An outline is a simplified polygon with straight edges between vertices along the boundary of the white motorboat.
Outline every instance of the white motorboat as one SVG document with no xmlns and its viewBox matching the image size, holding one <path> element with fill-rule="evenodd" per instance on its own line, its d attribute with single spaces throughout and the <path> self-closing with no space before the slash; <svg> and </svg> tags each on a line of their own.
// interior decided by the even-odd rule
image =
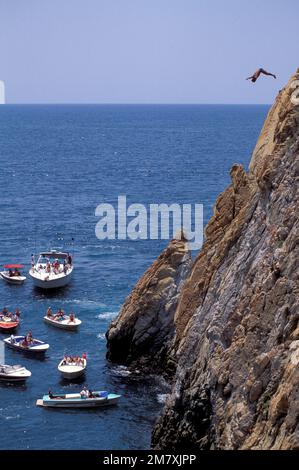
<svg viewBox="0 0 299 470">
<path fill-rule="evenodd" d="M 44 289 L 55 289 L 66 286 L 70 282 L 73 271 L 73 266 L 71 254 L 65 252 L 61 252 L 54 250 L 50 250 L 52 251 L 40 253 L 37 262 L 32 264 L 29 274 L 35 286 Z"/>
<path fill-rule="evenodd" d="M 63 375 L 61 376 L 65 379 L 70 380 L 76 379 L 83 375 L 87 366 L 87 362 L 85 356 L 78 361 L 66 361 L 65 358 L 61 360 L 58 366 L 58 371 Z"/>
<path fill-rule="evenodd" d="M 33 354 L 38 353 L 38 354 L 45 353 L 49 347 L 49 344 L 37 339 L 32 339 L 30 343 L 29 344 L 26 340 L 26 336 L 17 336 L 11 335 L 10 337 L 3 340 L 6 345 L 11 348 L 20 351 Z"/>
<path fill-rule="evenodd" d="M 5 271 L 0 272 L 0 275 L 3 280 L 10 284 L 19 285 L 23 284 L 27 277 L 22 275 L 20 270 L 25 267 L 21 264 L 5 264 L 4 267 Z"/>
<path fill-rule="evenodd" d="M 2 381 L 17 382 L 21 382 L 25 381 L 31 376 L 31 372 L 24 367 L 20 365 L 10 365 L 0 364 L 0 380 Z"/>
<path fill-rule="evenodd" d="M 37 406 L 45 407 L 62 408 L 95 408 L 108 406 L 117 404 L 121 396 L 116 394 L 110 393 L 106 391 L 96 391 L 92 393 L 92 397 L 87 398 L 79 393 L 67 394 L 58 394 L 44 395 L 42 399 L 38 399 L 36 403 Z"/>
<path fill-rule="evenodd" d="M 65 315 L 60 317 L 54 316 L 56 315 L 50 316 L 46 315 L 45 317 L 44 315 L 44 321 L 50 325 L 59 328 L 72 331 L 77 329 L 82 322 L 82 321 L 75 317 L 73 317 L 69 315 Z"/>
</svg>

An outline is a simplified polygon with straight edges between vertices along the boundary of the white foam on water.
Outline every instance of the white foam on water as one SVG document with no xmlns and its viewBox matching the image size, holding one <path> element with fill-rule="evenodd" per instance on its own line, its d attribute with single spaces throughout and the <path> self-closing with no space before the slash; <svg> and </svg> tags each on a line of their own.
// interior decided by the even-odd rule
<svg viewBox="0 0 299 470">
<path fill-rule="evenodd" d="M 162 404 L 164 404 L 166 402 L 167 398 L 170 395 L 166 394 L 157 394 L 157 401 Z"/>
<path fill-rule="evenodd" d="M 101 320 L 107 320 L 115 318 L 118 315 L 119 311 L 106 311 L 108 312 L 103 312 L 99 314 L 95 317 Z"/>
<path fill-rule="evenodd" d="M 117 366 L 112 369 L 112 370 L 114 374 L 119 376 L 126 377 L 132 374 L 126 366 Z"/>
<path fill-rule="evenodd" d="M 14 416 L 7 416 L 6 415 L 5 420 L 18 419 L 20 418 L 20 415 L 18 414 Z"/>
<path fill-rule="evenodd" d="M 105 340 L 106 338 L 105 333 L 98 333 L 97 335 L 97 339 L 98 338 L 102 340 Z"/>
</svg>

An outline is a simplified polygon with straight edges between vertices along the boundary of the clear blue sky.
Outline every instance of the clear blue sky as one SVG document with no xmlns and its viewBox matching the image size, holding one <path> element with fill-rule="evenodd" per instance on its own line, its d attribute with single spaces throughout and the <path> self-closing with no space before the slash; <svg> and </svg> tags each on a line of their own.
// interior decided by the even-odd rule
<svg viewBox="0 0 299 470">
<path fill-rule="evenodd" d="M 8 103 L 270 103 L 280 89 L 299 65 L 298 45 L 299 41 L 299 0 L 0 0 L 0 78 L 6 83 L 6 98 Z M 264 77 L 254 85 L 244 79 L 261 66 L 278 74 L 278 80 Z"/>
</svg>

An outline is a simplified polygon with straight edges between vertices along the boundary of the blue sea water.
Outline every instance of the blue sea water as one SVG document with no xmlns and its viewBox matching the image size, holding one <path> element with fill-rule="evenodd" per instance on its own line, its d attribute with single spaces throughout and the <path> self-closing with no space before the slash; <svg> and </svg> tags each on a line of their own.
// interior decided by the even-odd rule
<svg viewBox="0 0 299 470">
<path fill-rule="evenodd" d="M 75 272 L 73 282 L 63 290 L 50 294 L 36 290 L 28 279 L 24 286 L 16 287 L 0 282 L 0 307 L 5 305 L 12 309 L 19 307 L 22 311 L 22 324 L 19 331 L 24 333 L 31 329 L 35 337 L 46 340 L 51 344 L 45 360 L 29 358 L 10 350 L 6 351 L 5 363 L 21 363 L 32 371 L 32 378 L 23 386 L 0 384 L 0 449 L 149 449 L 151 429 L 162 406 L 161 399 L 167 391 L 166 385 L 158 379 L 131 376 L 126 369 L 108 364 L 105 358 L 106 347 L 104 335 L 112 318 L 116 316 L 126 296 L 144 271 L 167 244 L 165 240 L 142 241 L 98 240 L 95 235 L 95 207 L 102 202 L 116 203 L 118 195 L 126 195 L 129 203 L 203 203 L 205 223 L 210 216 L 216 197 L 229 183 L 229 168 L 237 161 L 246 167 L 269 106 L 243 106 L 89 105 L 10 105 L 0 107 L 0 183 L 1 187 L 0 264 L 16 261 L 25 263 L 28 270 L 31 253 L 50 247 L 72 249 L 71 238 L 75 238 L 74 253 Z M 64 353 L 77 354 L 85 351 L 88 356 L 88 367 L 85 382 L 92 389 L 106 389 L 122 394 L 122 399 L 118 407 L 102 410 L 83 411 L 49 410 L 35 407 L 35 401 L 50 389 L 57 391 L 81 390 L 82 384 L 69 385 L 61 381 L 56 366 Z M 71 333 L 51 328 L 44 323 L 42 318 L 49 305 L 56 309 L 74 310 L 83 322 L 79 332 Z M 6 336 L 0 332 L 0 340 Z"/>
</svg>

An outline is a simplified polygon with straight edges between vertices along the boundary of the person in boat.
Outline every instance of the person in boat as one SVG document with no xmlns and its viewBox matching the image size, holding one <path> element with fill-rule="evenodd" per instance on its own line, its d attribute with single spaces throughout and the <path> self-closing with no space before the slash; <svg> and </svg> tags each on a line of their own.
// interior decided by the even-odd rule
<svg viewBox="0 0 299 470">
<path fill-rule="evenodd" d="M 50 399 L 63 399 L 64 397 L 65 396 L 60 396 L 54 395 L 50 389 L 49 388 L 48 395 Z"/>
<path fill-rule="evenodd" d="M 51 273 L 51 263 L 48 261 L 46 265 L 46 269 L 47 273 Z"/>
<path fill-rule="evenodd" d="M 57 274 L 59 272 L 60 264 L 58 259 L 56 259 L 53 264 L 53 268 L 55 273 Z"/>
<path fill-rule="evenodd" d="M 22 347 L 27 348 L 29 347 L 29 343 L 27 337 L 28 336 L 25 336 L 21 344 Z"/>
<path fill-rule="evenodd" d="M 12 320 L 13 321 L 18 322 L 21 315 L 21 313 L 19 309 L 18 308 L 16 309 L 14 314 L 10 314 L 10 316 Z"/>
<path fill-rule="evenodd" d="M 21 275 L 18 269 L 16 268 L 13 275 L 17 277 L 21 276 Z"/>
<path fill-rule="evenodd" d="M 21 312 L 19 308 L 18 307 L 15 311 L 15 316 L 18 320 L 20 318 L 21 314 Z"/>
<path fill-rule="evenodd" d="M 89 391 L 86 386 L 84 386 L 80 393 L 82 399 L 83 398 L 88 398 L 89 396 Z"/>
<path fill-rule="evenodd" d="M 7 316 L 9 313 L 8 309 L 6 308 L 8 307 L 3 307 L 2 311 L 1 312 L 2 317 L 3 316 Z"/>
<path fill-rule="evenodd" d="M 31 254 L 31 263 L 32 269 L 35 265 L 35 258 L 34 254 Z"/>
<path fill-rule="evenodd" d="M 11 344 L 15 344 L 15 338 L 13 334 L 12 336 L 11 334 L 10 339 Z"/>
<path fill-rule="evenodd" d="M 8 273 L 9 275 L 9 277 L 13 277 L 14 275 L 12 269 L 9 269 Z"/>
<path fill-rule="evenodd" d="M 83 365 L 82 362 L 81 357 L 77 356 L 75 359 L 75 362 L 77 366 L 82 366 Z"/>
<path fill-rule="evenodd" d="M 26 336 L 25 338 L 28 344 L 31 344 L 33 341 L 33 336 L 31 331 L 29 331 Z"/>
<path fill-rule="evenodd" d="M 63 267 L 63 271 L 66 276 L 69 266 L 68 264 L 64 262 Z"/>
<path fill-rule="evenodd" d="M 70 253 L 68 253 L 67 256 L 66 260 L 67 264 L 71 266 L 72 264 L 72 257 Z"/>
<path fill-rule="evenodd" d="M 52 308 L 49 306 L 47 310 L 46 316 L 49 318 L 53 318 L 54 315 L 53 314 Z"/>
<path fill-rule="evenodd" d="M 62 365 L 67 365 L 68 363 L 68 356 L 64 356 L 63 360 Z"/>
<path fill-rule="evenodd" d="M 69 319 L 68 323 L 71 323 L 75 321 L 75 315 L 72 311 L 69 315 Z"/>
<path fill-rule="evenodd" d="M 60 320 L 62 320 L 64 317 L 64 310 L 60 308 L 59 309 L 56 314 L 55 317 L 55 319 Z"/>
</svg>

